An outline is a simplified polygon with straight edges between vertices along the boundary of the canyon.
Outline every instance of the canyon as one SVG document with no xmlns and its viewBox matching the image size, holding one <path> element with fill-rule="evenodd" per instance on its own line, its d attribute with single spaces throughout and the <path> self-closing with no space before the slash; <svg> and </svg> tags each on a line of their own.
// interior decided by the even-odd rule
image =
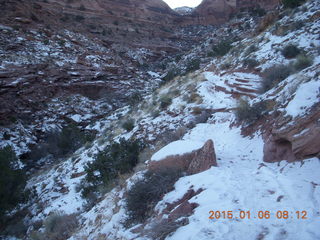
<svg viewBox="0 0 320 240">
<path fill-rule="evenodd" d="M 317 0 L 307 1 L 294 9 L 288 8 L 279 0 L 205 0 L 195 9 L 172 9 L 161 0 L 2 0 L 0 4 L 2 11 L 0 21 L 0 149 L 10 145 L 19 160 L 16 167 L 25 170 L 27 178 L 26 188 L 30 193 L 30 199 L 6 214 L 6 225 L 0 225 L 0 239 L 43 239 L 96 240 L 100 239 L 147 240 L 164 239 L 169 240 L 244 239 L 313 239 L 320 236 L 318 224 L 320 136 L 319 120 L 320 6 Z M 235 213 L 240 209 L 272 211 L 274 218 L 277 211 L 288 208 L 292 212 L 308 210 L 308 221 L 295 220 L 278 223 L 276 219 L 243 221 L 239 219 L 208 219 L 209 210 L 229 210 Z M 133 222 L 126 223 L 136 208 L 142 212 Z M 288 46 L 296 52 L 294 57 L 286 57 L 284 53 Z M 132 209 L 128 207 L 130 197 L 138 197 L 134 194 L 141 194 L 142 201 L 131 201 Z M 149 191 L 158 196 L 151 203 L 146 195 Z M 139 153 L 128 163 L 132 152 Z M 137 146 L 129 144 L 138 141 Z"/>
</svg>

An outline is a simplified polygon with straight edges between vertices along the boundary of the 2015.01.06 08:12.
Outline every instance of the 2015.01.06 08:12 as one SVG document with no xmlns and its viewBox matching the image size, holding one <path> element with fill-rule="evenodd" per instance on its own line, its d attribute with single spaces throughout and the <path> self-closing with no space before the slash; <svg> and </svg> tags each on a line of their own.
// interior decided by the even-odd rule
<svg viewBox="0 0 320 240">
<path fill-rule="evenodd" d="M 269 211 L 259 211 L 255 214 L 251 213 L 251 211 L 239 211 L 237 214 L 232 211 L 210 211 L 209 214 L 209 219 L 213 220 L 226 219 L 269 219 L 272 217 L 274 217 L 278 219 L 300 219 L 304 220 L 307 219 L 307 211 L 301 211 L 291 212 L 284 210 L 283 211 L 279 210 L 273 214 Z"/>
</svg>

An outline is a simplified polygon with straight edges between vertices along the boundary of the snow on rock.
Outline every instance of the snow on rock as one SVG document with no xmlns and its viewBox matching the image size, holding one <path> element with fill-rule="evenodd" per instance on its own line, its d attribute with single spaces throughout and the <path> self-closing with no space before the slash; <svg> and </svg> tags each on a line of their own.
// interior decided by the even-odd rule
<svg viewBox="0 0 320 240">
<path fill-rule="evenodd" d="M 200 124 L 184 137 L 191 141 L 200 141 L 208 138 L 215 139 L 215 146 L 217 154 L 220 158 L 218 168 L 213 168 L 201 173 L 181 178 L 175 185 L 175 190 L 167 194 L 157 206 L 158 210 L 164 209 L 167 203 L 172 203 L 182 198 L 189 189 L 199 190 L 204 189 L 201 193 L 193 197 L 189 202 L 200 204 L 189 218 L 189 224 L 178 229 L 172 236 L 167 238 L 171 240 L 186 239 L 190 240 L 215 239 L 257 239 L 261 234 L 265 234 L 266 239 L 315 239 L 320 237 L 320 232 L 316 226 L 320 219 L 318 208 L 320 199 L 320 192 L 318 186 L 320 163 L 317 159 L 306 160 L 304 164 L 296 163 L 289 164 L 284 161 L 278 164 L 262 164 L 262 148 L 263 144 L 261 136 L 257 135 L 251 138 L 241 136 L 239 128 L 229 128 L 229 122 L 214 124 Z M 222 218 L 212 220 L 208 219 L 211 211 L 232 211 L 234 219 L 226 219 Z M 285 210 L 289 212 L 289 219 L 277 219 L 276 212 Z M 270 211 L 271 215 L 270 219 L 258 219 L 258 211 Z M 308 219 L 304 220 L 298 219 L 296 211 L 307 211 Z M 239 219 L 240 211 L 250 211 L 251 218 Z"/>
<path fill-rule="evenodd" d="M 76 122 L 80 122 L 81 120 L 81 115 L 80 114 L 76 114 L 72 116 L 71 115 L 71 119 L 75 121 Z"/>
<path fill-rule="evenodd" d="M 257 75 L 250 73 L 236 72 L 230 73 L 223 75 L 218 75 L 212 72 L 205 72 L 204 76 L 208 81 L 201 83 L 198 90 L 199 94 L 203 97 L 205 104 L 215 109 L 231 109 L 235 107 L 237 102 L 237 96 L 241 95 L 253 98 L 256 94 L 260 85 L 261 78 Z"/>
<path fill-rule="evenodd" d="M 180 155 L 194 151 L 200 149 L 203 145 L 205 141 L 200 141 L 182 140 L 178 140 L 180 141 L 175 141 L 169 144 L 157 152 L 151 157 L 151 161 L 158 161 L 163 159 L 168 156 L 176 155 Z"/>
<path fill-rule="evenodd" d="M 171 240 L 186 239 L 190 240 L 197 239 L 258 239 L 259 236 L 265 235 L 265 239 L 318 239 L 320 236 L 319 228 L 317 228 L 320 219 L 318 208 L 320 193 L 318 188 L 314 188 L 314 183 L 316 183 L 319 175 L 314 169 L 320 169 L 320 163 L 315 159 L 310 159 L 302 166 L 296 163 L 288 166 L 272 164 L 259 168 L 259 162 L 250 160 L 245 162 L 241 161 L 230 164 L 220 168 L 212 168 L 205 172 L 195 175 L 182 178 L 176 184 L 176 191 L 170 193 L 166 196 L 164 201 L 171 198 L 176 199 L 176 195 L 185 191 L 193 186 L 194 189 L 205 188 L 205 190 L 198 195 L 192 198 L 189 202 L 199 204 L 194 213 L 189 219 L 190 223 L 186 226 L 180 228 L 172 236 L 167 238 Z M 210 220 L 209 218 L 211 209 L 213 211 L 232 211 L 234 216 L 231 220 L 222 218 Z M 289 219 L 277 219 L 276 214 L 279 211 L 289 211 Z M 270 211 L 270 219 L 258 219 L 258 211 Z M 297 219 L 297 215 L 296 211 L 307 211 L 307 215 L 308 219 Z M 250 211 L 250 218 L 240 219 L 240 211 Z"/>
<path fill-rule="evenodd" d="M 315 104 L 320 102 L 320 81 L 318 80 L 315 80 L 301 84 L 297 90 L 295 95 L 293 99 L 291 100 L 286 108 L 286 112 L 293 117 L 296 117 L 303 114 Z"/>
</svg>

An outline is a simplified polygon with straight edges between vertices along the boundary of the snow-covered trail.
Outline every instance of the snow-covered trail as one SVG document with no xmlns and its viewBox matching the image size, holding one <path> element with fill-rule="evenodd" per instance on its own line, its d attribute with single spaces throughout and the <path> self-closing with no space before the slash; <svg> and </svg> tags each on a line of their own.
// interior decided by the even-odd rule
<svg viewBox="0 0 320 240">
<path fill-rule="evenodd" d="M 194 175 L 181 178 L 175 185 L 175 190 L 167 194 L 157 206 L 158 209 L 164 208 L 166 202 L 173 202 L 180 198 L 192 187 L 195 191 L 201 188 L 205 190 L 189 201 L 199 204 L 190 218 L 190 224 L 180 228 L 168 239 L 173 240 L 184 239 L 188 240 L 221 239 L 271 239 L 311 239 L 320 239 L 320 215 L 319 211 L 320 193 L 320 186 L 319 177 L 320 163 L 318 159 L 310 159 L 300 163 L 288 163 L 284 161 L 280 163 L 268 164 L 262 162 L 263 146 L 262 138 L 258 135 L 252 138 L 241 136 L 239 128 L 228 128 L 233 114 L 221 113 L 217 116 L 215 124 L 198 124 L 184 139 L 198 142 L 212 139 L 215 144 L 215 149 L 218 160 L 218 168 L 213 167 L 207 171 Z M 209 219 L 209 211 L 232 211 L 233 219 Z M 259 211 L 270 212 L 270 219 L 259 219 Z M 279 215 L 284 211 L 288 211 L 288 219 L 278 219 L 276 215 L 279 210 Z M 245 219 L 240 219 L 240 211 L 246 211 Z M 298 219 L 298 213 L 300 218 L 304 214 L 306 210 L 306 219 Z M 250 220 L 248 215 L 247 211 L 250 211 Z"/>
</svg>

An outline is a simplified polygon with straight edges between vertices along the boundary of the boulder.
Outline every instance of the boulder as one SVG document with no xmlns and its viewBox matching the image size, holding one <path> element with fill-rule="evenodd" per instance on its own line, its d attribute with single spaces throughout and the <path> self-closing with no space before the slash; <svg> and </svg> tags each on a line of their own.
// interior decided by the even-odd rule
<svg viewBox="0 0 320 240">
<path fill-rule="evenodd" d="M 176 168 L 181 169 L 190 175 L 202 172 L 208 169 L 213 166 L 217 166 L 215 150 L 214 149 L 214 145 L 212 140 L 208 140 L 201 149 L 195 150 L 190 153 L 186 153 L 181 155 L 174 155 L 168 156 L 161 160 L 157 161 L 151 161 L 149 164 L 149 169 L 153 171 L 157 169 L 164 168 Z"/>
<path fill-rule="evenodd" d="M 217 167 L 216 157 L 215 152 L 214 145 L 212 140 L 208 140 L 202 148 L 195 152 L 194 156 L 191 161 L 188 168 L 187 172 L 190 174 L 194 174 L 205 171 L 206 170 L 213 166 Z"/>
</svg>

